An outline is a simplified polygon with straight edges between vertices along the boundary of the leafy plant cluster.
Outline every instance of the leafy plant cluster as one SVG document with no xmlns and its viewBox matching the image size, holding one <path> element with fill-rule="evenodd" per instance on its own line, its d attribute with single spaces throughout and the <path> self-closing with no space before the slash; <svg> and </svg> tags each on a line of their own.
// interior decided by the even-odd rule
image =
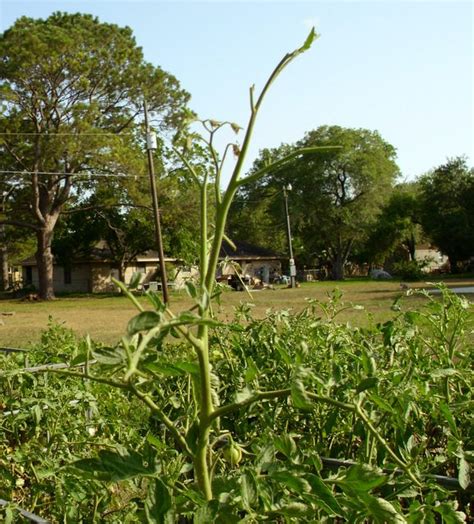
<svg viewBox="0 0 474 524">
<path fill-rule="evenodd" d="M 129 322 L 129 337 L 115 348 L 96 347 L 89 341 L 76 341 L 71 333 L 53 323 L 31 355 L 34 364 L 66 359 L 72 365 L 89 361 L 92 382 L 62 375 L 21 373 L 9 355 L 9 370 L 2 374 L 3 405 L 2 480 L 0 495 L 55 521 L 156 522 L 338 522 L 463 522 L 469 510 L 470 463 L 472 459 L 472 304 L 445 291 L 441 301 L 430 297 L 421 311 L 404 311 L 398 303 L 391 321 L 358 329 L 337 322 L 338 312 L 347 307 L 336 293 L 328 303 L 310 302 L 302 313 L 270 312 L 264 320 L 253 320 L 248 306 L 241 306 L 234 323 L 214 327 L 210 342 L 211 379 L 217 413 L 210 430 L 209 463 L 213 498 L 207 501 L 197 481 L 192 456 L 198 449 L 199 429 L 198 396 L 200 391 L 198 364 L 186 345 L 165 342 L 163 336 L 191 319 L 181 316 L 157 329 L 149 321 L 163 309 L 153 292 L 148 295 L 158 309 L 140 314 Z M 441 484 L 436 475 L 450 478 L 450 485 Z M 105 383 L 125 386 L 110 389 Z M 130 355 L 137 356 L 132 369 Z"/>
</svg>

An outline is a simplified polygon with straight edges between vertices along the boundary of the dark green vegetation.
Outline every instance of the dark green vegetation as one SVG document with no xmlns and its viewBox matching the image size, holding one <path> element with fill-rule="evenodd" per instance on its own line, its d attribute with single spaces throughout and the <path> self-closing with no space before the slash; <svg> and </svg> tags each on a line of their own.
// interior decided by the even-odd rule
<svg viewBox="0 0 474 524">
<path fill-rule="evenodd" d="M 46 299 L 54 297 L 52 247 L 54 232 L 62 214 L 73 204 L 84 204 L 84 196 L 96 192 L 102 193 L 101 206 L 128 205 L 146 184 L 146 177 L 141 183 L 125 178 L 106 179 L 104 175 L 142 175 L 144 171 L 143 144 L 140 121 L 144 96 L 156 121 L 156 126 L 163 134 L 177 128 L 186 114 L 185 105 L 189 97 L 173 76 L 144 61 L 142 50 L 137 46 L 130 29 L 100 22 L 91 15 L 56 13 L 45 20 L 22 18 L 0 36 L 0 84 L 3 106 L 0 121 L 3 134 L 0 143 L 1 154 L 0 169 L 9 171 L 10 177 L 1 176 L 7 196 L 2 206 L 3 224 L 9 227 L 28 229 L 36 240 L 36 260 L 38 265 L 41 297 Z"/>
<path fill-rule="evenodd" d="M 420 208 L 421 221 L 426 232 L 449 258 L 451 268 L 454 273 L 459 271 L 458 263 L 473 256 L 474 250 L 474 169 L 469 170 L 465 159 L 458 158 L 450 160 L 422 178 L 420 182 L 421 190 L 421 199 Z"/>
<path fill-rule="evenodd" d="M 391 320 L 354 329 L 336 322 L 344 306 L 337 293 L 329 304 L 312 301 L 299 313 L 277 312 L 257 321 L 242 307 L 232 323 L 214 327 L 210 340 L 211 378 L 217 397 L 209 451 L 213 499 L 207 503 L 196 482 L 191 458 L 196 449 L 199 384 L 198 365 L 186 344 L 166 344 L 162 336 L 190 320 L 183 317 L 156 325 L 154 319 L 141 313 L 129 322 L 127 341 L 114 348 L 77 340 L 70 332 L 53 324 L 29 355 L 30 366 L 56 362 L 86 365 L 73 376 L 21 371 L 22 359 L 10 354 L 2 358 L 2 430 L 0 473 L 0 496 L 55 522 L 176 522 L 180 516 L 183 522 L 362 522 L 463 522 L 469 511 L 469 463 L 473 461 L 472 436 L 472 303 L 445 292 L 441 300 L 428 299 L 419 311 L 407 310 L 403 300 L 395 305 Z M 156 316 L 161 310 L 157 297 L 151 292 L 148 299 L 158 306 Z M 450 487 L 434 475 L 453 478 Z M 346 461 L 346 465 L 331 464 L 328 458 Z M 88 371 L 96 380 L 80 380 Z"/>
<path fill-rule="evenodd" d="M 245 303 L 238 308 L 235 318 L 222 322 L 217 312 L 222 290 L 215 280 L 231 202 L 241 188 L 294 165 L 295 160 L 323 158 L 343 149 L 343 145 L 309 143 L 265 161 L 246 176 L 241 172 L 258 114 L 269 88 L 288 64 L 310 48 L 317 35 L 312 30 L 302 46 L 283 56 L 259 92 L 250 89 L 250 118 L 240 143 L 228 143 L 236 158 L 228 183 L 221 189 L 225 153 L 221 158 L 214 147 L 216 134 L 225 127 L 239 133 L 235 123 L 201 119 L 199 136 L 184 125 L 170 144 L 177 165 L 199 199 L 199 280 L 186 283 L 189 300 L 184 309 L 164 304 L 157 292 L 135 295 L 141 276 L 138 272 L 129 284 L 115 282 L 139 313 L 129 320 L 124 338 L 109 346 L 90 340 L 76 341 L 71 333 L 53 324 L 30 355 L 27 370 L 23 353 L 5 355 L 0 385 L 4 393 L 0 495 L 57 522 L 313 522 L 346 520 L 350 522 L 463 522 L 468 511 L 472 449 L 472 374 L 470 356 L 472 345 L 472 304 L 443 290 L 442 297 L 425 296 L 420 309 L 405 311 L 397 300 L 392 318 L 378 323 L 370 320 L 357 329 L 337 322 L 340 313 L 347 311 L 338 292 L 325 304 L 313 299 L 299 312 L 277 311 L 256 320 Z M 372 132 L 360 134 L 379 160 L 377 169 L 394 170 L 393 149 Z M 344 208 L 343 201 L 352 197 L 357 188 L 337 186 L 336 226 L 350 226 L 346 216 L 364 197 L 364 190 Z M 360 158 L 348 150 L 348 174 L 369 175 L 370 158 Z M 363 145 L 341 132 L 338 139 L 363 150 Z M 5 510 L 5 519 L 14 520 L 14 506 Z M 344 164 L 338 164 L 339 177 L 346 177 Z M 125 223 L 115 229 L 126 235 Z"/>
</svg>

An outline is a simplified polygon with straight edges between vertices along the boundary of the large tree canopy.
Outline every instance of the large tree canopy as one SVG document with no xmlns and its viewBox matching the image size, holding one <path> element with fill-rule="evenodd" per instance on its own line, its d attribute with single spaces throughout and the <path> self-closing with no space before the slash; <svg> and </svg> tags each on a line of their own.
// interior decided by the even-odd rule
<svg viewBox="0 0 474 524">
<path fill-rule="evenodd" d="M 423 227 L 432 240 L 449 259 L 452 272 L 456 272 L 460 269 L 458 263 L 474 256 L 474 169 L 469 169 L 465 159 L 458 157 L 448 161 L 420 179 L 421 193 L 421 217 Z"/>
<path fill-rule="evenodd" d="M 395 186 L 389 198 L 382 208 L 365 242 L 359 248 L 357 254 L 357 261 L 371 265 L 383 265 L 387 258 L 391 256 L 399 249 L 403 250 L 408 256 L 410 260 L 415 260 L 416 246 L 424 237 L 420 223 L 418 194 L 420 187 L 415 183 L 403 183 Z"/>
<path fill-rule="evenodd" d="M 331 277 L 340 280 L 344 275 L 344 266 L 354 245 L 366 238 L 382 205 L 388 196 L 399 171 L 395 161 L 395 149 L 376 132 L 360 129 L 348 129 L 337 126 L 323 126 L 310 132 L 300 141 L 293 145 L 283 145 L 276 149 L 263 151 L 253 167 L 257 169 L 269 161 L 280 158 L 299 148 L 315 146 L 340 146 L 336 149 L 298 158 L 271 173 L 257 183 L 245 188 L 232 219 L 232 233 L 238 237 L 244 234 L 248 240 L 254 240 L 255 234 L 249 227 L 255 222 L 254 218 L 266 214 L 266 223 L 271 219 L 275 233 L 271 234 L 269 224 L 266 244 L 271 247 L 281 247 L 284 242 L 283 225 L 284 217 L 281 197 L 277 196 L 284 185 L 290 183 L 293 189 L 289 195 L 293 237 L 300 262 L 312 263 L 317 258 L 326 257 L 331 266 Z"/>
<path fill-rule="evenodd" d="M 144 96 L 152 113 L 154 126 L 164 131 L 178 124 L 182 118 L 188 97 L 173 76 L 144 61 L 141 49 L 137 46 L 130 29 L 100 22 L 90 15 L 56 13 L 43 21 L 23 17 L 0 36 L 0 89 L 4 104 L 0 124 L 5 133 L 0 143 L 1 150 L 9 159 L 9 171 L 22 173 L 15 206 L 10 209 L 9 223 L 34 229 L 37 239 L 37 261 L 40 280 L 40 296 L 45 299 L 53 297 L 51 244 L 55 225 L 66 203 L 81 193 L 77 185 L 79 173 L 119 174 L 140 171 L 143 167 L 138 126 Z M 28 218 L 18 220 L 22 215 Z"/>
</svg>

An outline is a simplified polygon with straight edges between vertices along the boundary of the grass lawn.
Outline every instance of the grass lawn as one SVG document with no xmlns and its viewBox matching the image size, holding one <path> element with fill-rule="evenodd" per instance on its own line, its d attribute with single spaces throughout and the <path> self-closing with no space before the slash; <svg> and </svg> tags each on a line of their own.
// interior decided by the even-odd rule
<svg viewBox="0 0 474 524">
<path fill-rule="evenodd" d="M 0 347 L 28 347 L 38 341 L 42 330 L 47 327 L 49 316 L 71 328 L 80 335 L 90 334 L 92 339 L 112 344 L 120 339 L 125 333 L 127 322 L 137 312 L 132 304 L 122 296 L 98 296 L 66 297 L 50 302 L 24 302 L 20 300 L 0 300 Z M 218 316 L 225 321 L 232 318 L 236 307 L 241 303 L 252 303 L 254 316 L 263 317 L 268 308 L 300 310 L 306 305 L 306 299 L 327 300 L 328 295 L 337 287 L 344 293 L 344 301 L 364 306 L 364 310 L 347 309 L 339 317 L 341 321 L 359 325 L 367 322 L 367 313 L 371 314 L 375 321 L 382 321 L 390 317 L 393 313 L 390 308 L 393 300 L 402 294 L 399 282 L 351 280 L 342 282 L 324 282 L 306 283 L 296 289 L 279 288 L 274 290 L 254 291 L 251 297 L 246 293 L 230 291 L 222 295 L 221 306 L 217 308 Z M 191 307 L 191 302 L 185 292 L 176 292 L 171 295 L 172 309 L 176 312 Z M 449 287 L 474 285 L 474 278 L 450 279 L 445 282 Z M 424 299 L 416 296 L 404 298 L 405 307 L 417 307 Z M 412 283 L 409 287 L 417 288 L 426 287 L 425 283 Z"/>
</svg>

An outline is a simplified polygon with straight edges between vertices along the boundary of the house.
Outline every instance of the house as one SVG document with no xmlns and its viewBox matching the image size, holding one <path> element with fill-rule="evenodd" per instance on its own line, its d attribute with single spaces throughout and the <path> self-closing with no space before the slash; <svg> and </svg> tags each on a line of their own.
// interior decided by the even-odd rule
<svg viewBox="0 0 474 524">
<path fill-rule="evenodd" d="M 448 263 L 448 257 L 440 252 L 436 247 L 429 244 L 421 244 L 416 246 L 415 253 L 415 260 L 419 262 L 423 263 L 423 271 L 429 273 L 434 271 L 438 271 L 444 266 Z"/>
<path fill-rule="evenodd" d="M 236 249 L 227 244 L 222 246 L 220 254 L 220 262 L 217 274 L 218 279 L 224 279 L 237 273 L 261 280 L 266 283 L 273 281 L 274 277 L 282 274 L 282 261 L 287 259 L 288 257 L 276 253 L 271 250 L 242 242 L 235 244 Z"/>
<path fill-rule="evenodd" d="M 70 265 L 66 266 L 55 263 L 53 270 L 53 286 L 56 292 L 62 293 L 67 292 L 100 293 L 118 291 L 111 278 L 119 279 L 119 272 L 112 260 L 109 251 L 103 244 L 99 243 L 97 247 L 93 248 L 87 256 L 83 256 L 71 261 Z M 142 283 L 158 280 L 158 270 L 159 259 L 157 251 L 149 251 L 143 254 L 136 256 L 134 260 L 126 266 L 124 274 L 125 283 L 130 282 L 133 274 L 138 272 L 143 274 Z M 172 279 L 176 288 L 183 287 L 186 280 L 195 277 L 196 271 L 182 266 L 182 261 L 174 258 L 165 258 L 165 263 L 176 268 Z M 24 286 L 32 285 L 38 289 L 39 283 L 36 261 L 34 257 L 30 258 L 22 262 L 22 275 Z"/>
</svg>

